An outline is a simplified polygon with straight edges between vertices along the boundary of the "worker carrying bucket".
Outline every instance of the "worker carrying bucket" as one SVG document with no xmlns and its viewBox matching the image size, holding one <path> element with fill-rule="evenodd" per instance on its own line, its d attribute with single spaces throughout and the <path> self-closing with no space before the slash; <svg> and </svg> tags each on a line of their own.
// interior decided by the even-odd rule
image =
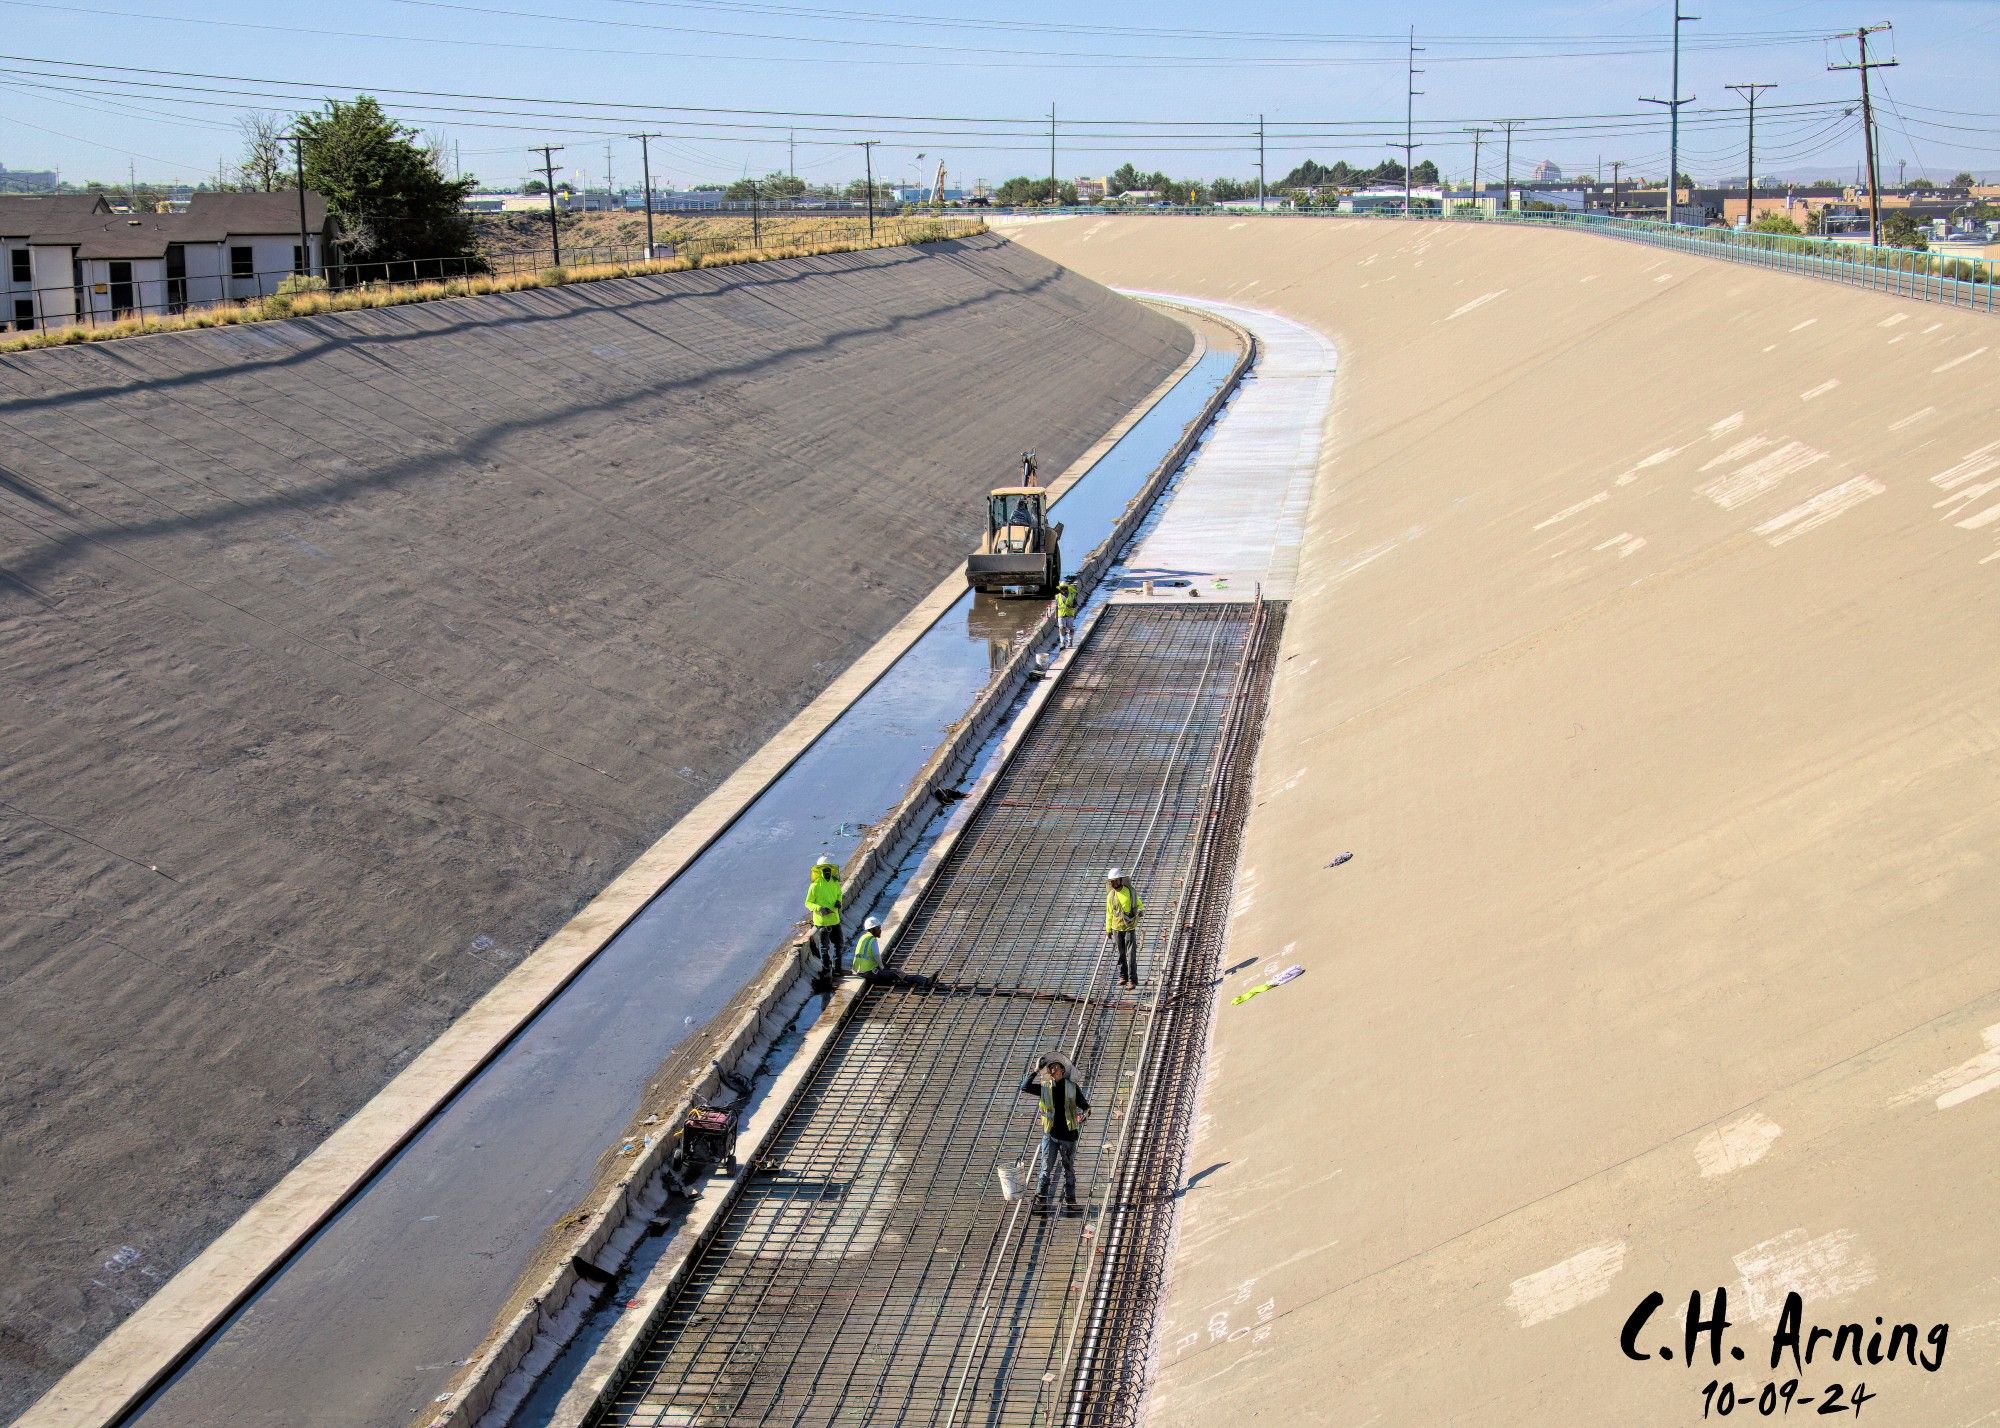
<svg viewBox="0 0 2000 1428">
<path fill-rule="evenodd" d="M 829 857 L 821 856 L 811 869 L 805 903 L 812 925 L 812 945 L 820 960 L 820 975 L 830 983 L 840 975 L 844 945 L 842 930 L 842 905 L 843 891 L 838 868 Z"/>
<path fill-rule="evenodd" d="M 1143 912 L 1142 899 L 1121 868 L 1113 866 L 1106 873 L 1105 929 L 1107 938 L 1113 942 L 1118 960 L 1120 988 L 1131 989 L 1139 986 L 1137 920 Z"/>
<path fill-rule="evenodd" d="M 1078 1213 L 1074 1159 L 1077 1138 L 1091 1110 L 1089 1099 L 1060 1056 L 1045 1056 L 1021 1084 L 1020 1093 L 1038 1098 L 1043 1136 L 1040 1151 L 1041 1168 L 1037 1188 L 1036 1214 L 1052 1212 L 1054 1181 L 1060 1173 L 1064 1189 L 1063 1211 L 1070 1216 Z M 1004 1192 L 1008 1187 L 1009 1177 L 1004 1166 L 1000 1176 Z"/>
</svg>

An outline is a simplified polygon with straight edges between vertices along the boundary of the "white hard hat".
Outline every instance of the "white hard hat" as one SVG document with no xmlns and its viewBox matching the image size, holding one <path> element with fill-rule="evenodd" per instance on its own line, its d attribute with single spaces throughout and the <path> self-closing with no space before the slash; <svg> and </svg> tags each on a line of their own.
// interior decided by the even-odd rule
<svg viewBox="0 0 2000 1428">
<path fill-rule="evenodd" d="M 1114 866 L 1107 871 L 1106 876 L 1106 881 L 1117 881 L 1123 879 L 1125 875 L 1124 871 L 1120 868 Z"/>
<path fill-rule="evenodd" d="M 814 867 L 835 867 L 836 865 L 829 857 L 821 856 L 815 862 Z"/>
<path fill-rule="evenodd" d="M 875 916 L 869 916 L 864 920 L 863 927 L 864 931 L 875 931 L 879 932 L 882 926 L 881 920 Z"/>
</svg>

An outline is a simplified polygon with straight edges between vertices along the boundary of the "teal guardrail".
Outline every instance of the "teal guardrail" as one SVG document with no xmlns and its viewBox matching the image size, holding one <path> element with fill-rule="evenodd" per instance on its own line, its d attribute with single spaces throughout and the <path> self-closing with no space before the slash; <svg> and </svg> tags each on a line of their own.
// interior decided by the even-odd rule
<svg viewBox="0 0 2000 1428">
<path fill-rule="evenodd" d="M 993 210 L 1020 215 L 1121 214 L 1162 218 L 1223 214 L 1272 220 L 1316 220 L 1489 223 L 1570 229 L 1859 286 L 1919 300 L 1989 312 L 2000 311 L 2000 264 L 1988 259 L 1738 229 L 1669 225 L 1664 222 L 1555 211 L 1523 211 L 1459 214 L 1435 212 L 1352 214 L 1322 209 L 1257 209 L 1209 206 L 1136 207 L 1094 206 L 1084 207 Z"/>
</svg>

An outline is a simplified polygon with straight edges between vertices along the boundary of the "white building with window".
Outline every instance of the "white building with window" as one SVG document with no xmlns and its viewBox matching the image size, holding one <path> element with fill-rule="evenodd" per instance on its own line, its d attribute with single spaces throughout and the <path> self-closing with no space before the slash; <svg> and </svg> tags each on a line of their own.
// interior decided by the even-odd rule
<svg viewBox="0 0 2000 1428">
<path fill-rule="evenodd" d="M 195 307 L 269 296 L 292 273 L 324 274 L 331 238 L 325 203 L 318 194 L 306 193 L 303 246 L 298 193 L 294 190 L 262 193 L 195 193 L 185 213 L 118 214 L 92 195 L 0 202 L 0 244 L 6 247 L 6 317 L 14 328 L 114 321 L 127 316 L 171 314 Z"/>
</svg>

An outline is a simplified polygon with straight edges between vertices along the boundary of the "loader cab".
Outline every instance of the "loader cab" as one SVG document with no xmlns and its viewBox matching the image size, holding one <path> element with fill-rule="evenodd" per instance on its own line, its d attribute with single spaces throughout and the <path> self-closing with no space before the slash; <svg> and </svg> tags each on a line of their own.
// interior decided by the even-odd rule
<svg viewBox="0 0 2000 1428">
<path fill-rule="evenodd" d="M 1018 554 L 1037 553 L 1041 550 L 1046 529 L 1045 492 L 1038 488 L 1003 488 L 992 492 L 989 497 L 987 552 L 998 554 Z"/>
</svg>

